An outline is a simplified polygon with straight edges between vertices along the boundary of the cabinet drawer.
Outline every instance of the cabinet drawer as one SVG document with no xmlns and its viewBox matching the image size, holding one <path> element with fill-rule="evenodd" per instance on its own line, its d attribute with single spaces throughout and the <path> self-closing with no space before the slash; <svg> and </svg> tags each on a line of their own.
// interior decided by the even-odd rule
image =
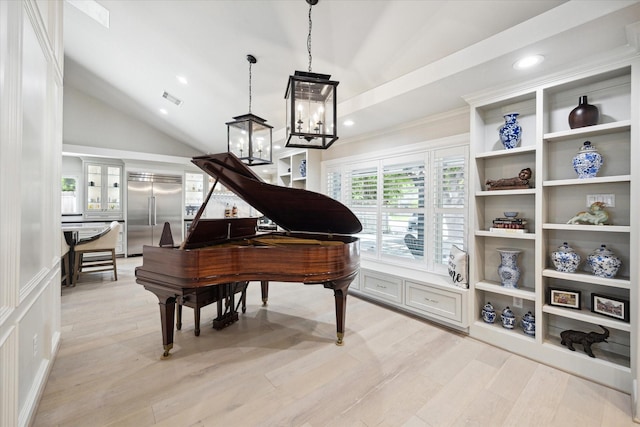
<svg viewBox="0 0 640 427">
<path fill-rule="evenodd" d="M 388 301 L 398 303 L 402 303 L 402 279 L 390 276 L 376 275 L 361 272 L 361 291 L 369 295 Z"/>
<path fill-rule="evenodd" d="M 458 322 L 462 322 L 462 295 L 458 293 L 437 288 L 422 284 L 406 281 L 407 295 L 406 305 L 418 310 L 450 320 Z"/>
</svg>

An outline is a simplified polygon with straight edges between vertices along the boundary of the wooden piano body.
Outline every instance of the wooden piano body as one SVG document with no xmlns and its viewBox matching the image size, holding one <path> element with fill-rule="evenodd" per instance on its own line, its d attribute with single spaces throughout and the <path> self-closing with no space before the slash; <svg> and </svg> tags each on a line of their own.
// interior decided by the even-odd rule
<svg viewBox="0 0 640 427">
<path fill-rule="evenodd" d="M 321 194 L 304 190 L 281 187 L 265 183 L 235 156 L 228 153 L 193 158 L 193 162 L 283 228 L 296 231 L 257 233 L 257 218 L 199 219 L 206 203 L 200 209 L 186 239 L 180 247 L 144 246 L 143 251 L 143 264 L 136 269 L 136 281 L 157 296 L 159 300 L 164 351 L 165 358 L 173 345 L 173 328 L 176 303 L 197 294 L 204 288 L 219 287 L 208 298 L 221 298 L 234 292 L 230 285 L 254 281 L 261 281 L 263 302 L 268 298 L 268 281 L 299 282 L 306 284 L 319 284 L 334 291 L 336 316 L 337 344 L 342 344 L 344 335 L 347 289 L 359 270 L 360 255 L 358 239 L 350 235 L 361 231 L 362 226 L 350 210 L 338 202 Z"/>
</svg>

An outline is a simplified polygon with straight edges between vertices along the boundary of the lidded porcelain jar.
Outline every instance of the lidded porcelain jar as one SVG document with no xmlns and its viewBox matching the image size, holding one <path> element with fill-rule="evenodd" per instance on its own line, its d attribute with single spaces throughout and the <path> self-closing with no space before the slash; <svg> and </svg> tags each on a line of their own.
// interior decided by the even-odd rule
<svg viewBox="0 0 640 427">
<path fill-rule="evenodd" d="M 578 175 L 578 178 L 594 178 L 603 164 L 603 159 L 601 154 L 599 154 L 595 146 L 591 145 L 591 141 L 585 141 L 582 146 L 574 157 L 572 162 L 574 169 Z"/>
<path fill-rule="evenodd" d="M 569 246 L 567 242 L 564 242 L 556 251 L 552 252 L 551 257 L 553 263 L 557 271 L 570 273 L 574 273 L 577 269 L 581 261 L 581 257 Z"/>
<path fill-rule="evenodd" d="M 487 302 L 482 309 L 481 314 L 484 322 L 489 323 L 494 323 L 496 317 L 496 313 L 494 308 L 490 302 Z"/>
<path fill-rule="evenodd" d="M 601 247 L 593 251 L 587 258 L 587 263 L 592 270 L 593 274 L 599 277 L 612 278 L 616 275 L 622 263 L 616 255 L 603 244 Z"/>
<path fill-rule="evenodd" d="M 523 316 L 521 320 L 521 324 L 523 331 L 526 335 L 535 336 L 535 318 L 530 311 Z"/>
<path fill-rule="evenodd" d="M 504 328 L 510 329 L 514 329 L 514 328 L 516 324 L 516 318 L 514 314 L 511 309 L 507 306 L 502 312 L 501 317 L 502 323 Z"/>
</svg>

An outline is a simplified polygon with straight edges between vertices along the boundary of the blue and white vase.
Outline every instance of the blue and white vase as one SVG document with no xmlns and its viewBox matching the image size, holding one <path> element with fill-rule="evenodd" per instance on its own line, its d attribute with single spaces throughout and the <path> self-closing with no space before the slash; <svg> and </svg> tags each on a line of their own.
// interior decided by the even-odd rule
<svg viewBox="0 0 640 427">
<path fill-rule="evenodd" d="M 507 248 L 500 248 L 496 250 L 500 253 L 501 263 L 498 268 L 498 272 L 502 286 L 508 288 L 517 288 L 518 282 L 521 274 L 520 269 L 517 264 L 518 257 L 521 252 L 520 250 Z"/>
<path fill-rule="evenodd" d="M 581 257 L 569 246 L 567 242 L 564 242 L 556 251 L 552 252 L 551 258 L 554 265 L 557 271 L 570 273 L 574 273 L 577 269 L 581 261 Z"/>
<path fill-rule="evenodd" d="M 299 168 L 300 176 L 302 177 L 306 177 L 307 169 L 306 159 L 302 159 Z"/>
<path fill-rule="evenodd" d="M 521 135 L 522 129 L 517 120 L 519 113 L 513 112 L 515 113 L 509 113 L 504 115 L 505 124 L 499 129 L 499 133 L 501 141 L 505 149 L 512 149 L 517 147 L 521 140 Z"/>
<path fill-rule="evenodd" d="M 587 263 L 595 276 L 606 278 L 614 278 L 622 264 L 619 258 L 603 244 L 601 247 L 593 251 L 587 258 Z"/>
<path fill-rule="evenodd" d="M 522 318 L 521 321 L 521 326 L 525 334 L 531 336 L 535 336 L 535 318 L 529 310 Z"/>
<path fill-rule="evenodd" d="M 501 315 L 501 317 L 502 323 L 504 328 L 510 329 L 514 329 L 516 324 L 516 318 L 514 314 L 511 309 L 507 306 L 503 311 Z"/>
<path fill-rule="evenodd" d="M 573 159 L 573 165 L 574 169 L 578 175 L 578 178 L 591 178 L 595 177 L 603 164 L 603 159 L 601 154 L 599 154 L 595 146 L 591 145 L 591 141 L 585 141 L 579 151 Z"/>
<path fill-rule="evenodd" d="M 482 309 L 481 313 L 483 321 L 487 323 L 495 323 L 496 313 L 494 308 L 490 302 L 487 302 Z"/>
</svg>

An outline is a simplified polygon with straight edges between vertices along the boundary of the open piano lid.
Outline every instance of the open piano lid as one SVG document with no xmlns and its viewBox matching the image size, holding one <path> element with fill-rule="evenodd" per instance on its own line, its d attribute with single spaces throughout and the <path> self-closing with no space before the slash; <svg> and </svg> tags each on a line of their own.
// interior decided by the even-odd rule
<svg viewBox="0 0 640 427">
<path fill-rule="evenodd" d="M 223 185 L 274 222 L 287 231 L 310 232 L 333 234 L 355 234 L 362 230 L 361 223 L 351 210 L 338 201 L 322 194 L 300 189 L 284 187 L 266 183 L 245 164 L 232 153 L 221 153 L 217 154 L 194 157 L 191 161 L 212 177 L 218 179 Z"/>
</svg>

